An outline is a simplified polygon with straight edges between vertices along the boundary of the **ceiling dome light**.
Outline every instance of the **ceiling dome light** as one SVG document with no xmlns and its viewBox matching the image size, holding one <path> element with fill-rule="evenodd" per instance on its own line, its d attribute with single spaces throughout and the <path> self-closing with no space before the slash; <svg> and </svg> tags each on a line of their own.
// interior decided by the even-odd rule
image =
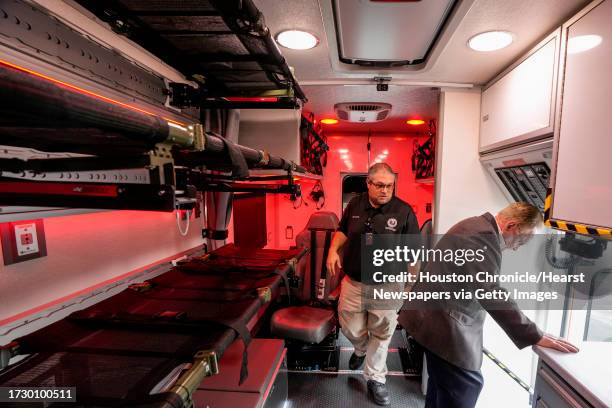
<svg viewBox="0 0 612 408">
<path fill-rule="evenodd" d="M 329 125 L 333 125 L 338 123 L 338 120 L 333 118 L 325 118 L 327 119 L 322 119 L 321 122 L 323 124 Z"/>
<path fill-rule="evenodd" d="M 297 30 L 288 30 L 280 32 L 276 35 L 276 41 L 282 46 L 290 49 L 299 50 L 305 50 L 313 48 L 320 42 L 317 37 L 309 32 Z"/>
<path fill-rule="evenodd" d="M 510 45 L 514 39 L 510 32 L 500 31 L 490 31 L 478 34 L 469 39 L 468 43 L 469 47 L 476 51 L 487 52 L 502 49 Z"/>
<path fill-rule="evenodd" d="M 406 121 L 407 124 L 415 126 L 421 125 L 425 123 L 425 121 L 421 119 L 411 119 Z"/>
<path fill-rule="evenodd" d="M 599 45 L 602 41 L 602 37 L 597 35 L 584 35 L 580 36 L 577 36 L 569 39 L 567 45 L 567 53 L 572 54 L 579 53 L 593 48 Z"/>
</svg>

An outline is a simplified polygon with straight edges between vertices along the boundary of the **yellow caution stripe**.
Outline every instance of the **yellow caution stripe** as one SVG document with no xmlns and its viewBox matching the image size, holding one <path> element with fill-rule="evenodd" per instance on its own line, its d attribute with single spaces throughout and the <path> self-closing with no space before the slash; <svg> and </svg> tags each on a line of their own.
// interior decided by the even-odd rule
<svg viewBox="0 0 612 408">
<path fill-rule="evenodd" d="M 608 229 L 590 226 L 583 224 L 579 224 L 566 221 L 551 219 L 550 215 L 552 204 L 552 189 L 548 188 L 544 206 L 544 224 L 549 227 L 566 231 L 576 232 L 581 234 L 599 236 L 606 238 L 612 238 L 612 230 Z"/>
<path fill-rule="evenodd" d="M 487 356 L 494 363 L 507 374 L 516 382 L 523 388 L 531 394 L 532 394 L 532 390 L 531 390 L 530 386 L 523 381 L 513 372 L 508 368 L 498 359 L 489 351 L 485 348 L 483 348 L 483 354 Z"/>
</svg>

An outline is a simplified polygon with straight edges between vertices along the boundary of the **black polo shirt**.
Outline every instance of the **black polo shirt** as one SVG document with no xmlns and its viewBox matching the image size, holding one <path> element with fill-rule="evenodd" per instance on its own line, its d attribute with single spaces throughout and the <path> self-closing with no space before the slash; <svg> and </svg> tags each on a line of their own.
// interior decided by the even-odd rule
<svg viewBox="0 0 612 408">
<path fill-rule="evenodd" d="M 345 245 L 342 266 L 345 272 L 351 279 L 361 282 L 361 243 L 362 235 L 366 233 L 366 223 L 370 223 L 372 234 L 420 234 L 418 222 L 414 213 L 409 204 L 394 196 L 389 202 L 375 209 L 370 203 L 367 192 L 354 197 L 345 208 L 338 229 L 347 236 L 348 240 Z"/>
</svg>

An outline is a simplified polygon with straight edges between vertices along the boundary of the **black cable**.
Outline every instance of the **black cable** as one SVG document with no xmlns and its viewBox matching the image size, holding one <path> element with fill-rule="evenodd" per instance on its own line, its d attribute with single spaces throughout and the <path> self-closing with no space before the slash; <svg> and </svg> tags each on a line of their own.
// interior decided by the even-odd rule
<svg viewBox="0 0 612 408">
<path fill-rule="evenodd" d="M 553 267 L 557 269 L 567 269 L 576 265 L 580 262 L 580 257 L 571 254 L 565 257 L 561 258 L 557 258 L 555 255 L 555 250 L 554 248 L 558 242 L 558 234 L 550 234 L 547 238 L 545 245 L 545 253 L 547 262 Z"/>
</svg>

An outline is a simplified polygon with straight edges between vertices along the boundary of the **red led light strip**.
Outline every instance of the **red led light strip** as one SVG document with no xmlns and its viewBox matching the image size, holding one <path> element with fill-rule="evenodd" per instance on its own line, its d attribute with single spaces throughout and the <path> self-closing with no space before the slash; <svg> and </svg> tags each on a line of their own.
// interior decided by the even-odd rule
<svg viewBox="0 0 612 408">
<path fill-rule="evenodd" d="M 0 182 L 0 193 L 27 194 L 52 195 L 92 196 L 101 197 L 118 197 L 117 187 L 110 185 L 94 185 L 71 183 L 59 184 L 35 182 L 37 184 L 24 182 Z"/>
<path fill-rule="evenodd" d="M 277 97 L 226 97 L 222 98 L 230 102 L 277 102 L 279 98 Z"/>
</svg>

